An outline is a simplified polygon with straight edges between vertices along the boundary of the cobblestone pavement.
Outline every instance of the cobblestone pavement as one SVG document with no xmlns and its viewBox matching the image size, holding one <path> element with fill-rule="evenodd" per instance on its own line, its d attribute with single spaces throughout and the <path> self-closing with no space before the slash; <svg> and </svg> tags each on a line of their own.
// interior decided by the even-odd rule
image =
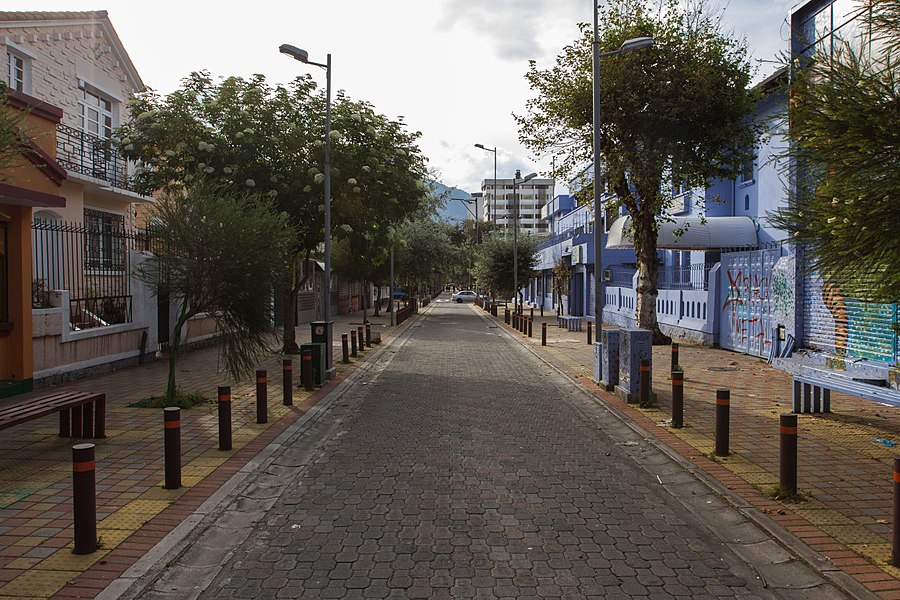
<svg viewBox="0 0 900 600">
<path fill-rule="evenodd" d="M 845 595 L 794 556 L 661 449 L 573 383 L 509 340 L 509 334 L 468 307 L 438 302 L 367 368 L 359 371 L 280 438 L 271 453 L 256 463 L 254 476 L 192 526 L 194 531 L 147 561 L 127 592 L 113 585 L 108 597 L 175 598 L 496 598 L 698 598 L 731 597 L 839 598 Z"/>
</svg>

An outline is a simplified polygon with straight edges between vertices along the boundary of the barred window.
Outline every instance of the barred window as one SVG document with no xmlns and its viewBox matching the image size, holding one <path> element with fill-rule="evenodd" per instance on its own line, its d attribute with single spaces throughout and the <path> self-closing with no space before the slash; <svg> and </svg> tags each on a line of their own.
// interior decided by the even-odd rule
<svg viewBox="0 0 900 600">
<path fill-rule="evenodd" d="M 125 231 L 124 216 L 91 209 L 84 209 L 85 234 L 86 238 L 84 248 L 86 269 L 106 271 L 123 271 L 125 267 Z"/>
</svg>

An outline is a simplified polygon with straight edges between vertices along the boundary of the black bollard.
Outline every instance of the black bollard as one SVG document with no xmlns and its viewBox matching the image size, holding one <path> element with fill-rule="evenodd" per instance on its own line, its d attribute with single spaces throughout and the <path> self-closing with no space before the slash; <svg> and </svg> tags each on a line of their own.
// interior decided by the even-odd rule
<svg viewBox="0 0 900 600">
<path fill-rule="evenodd" d="M 639 367 L 639 407 L 646 408 L 651 405 L 650 400 L 651 372 L 650 361 L 647 359 L 641 359 Z"/>
<path fill-rule="evenodd" d="M 313 358 L 312 351 L 308 349 L 304 349 L 302 352 L 302 367 L 301 376 L 305 390 L 310 391 L 313 389 Z"/>
<path fill-rule="evenodd" d="M 256 370 L 256 420 L 257 424 L 263 424 L 267 423 L 267 370 Z"/>
<path fill-rule="evenodd" d="M 542 322 L 541 344 L 542 346 L 546 346 L 547 340 L 547 324 L 546 322 Z"/>
<path fill-rule="evenodd" d="M 369 323 L 365 323 L 365 338 L 367 348 L 372 346 L 371 337 L 371 327 Z"/>
<path fill-rule="evenodd" d="M 231 390 L 230 386 L 218 386 L 218 419 L 219 441 L 219 450 L 226 451 L 232 449 L 232 433 L 231 410 Z"/>
<path fill-rule="evenodd" d="M 893 478 L 893 533 L 892 556 L 891 564 L 896 567 L 900 566 L 900 457 L 894 457 Z"/>
<path fill-rule="evenodd" d="M 674 428 L 683 428 L 683 400 L 684 396 L 683 387 L 683 383 L 684 373 L 680 371 L 672 371 L 671 375 L 672 381 L 672 417 L 671 426 Z"/>
<path fill-rule="evenodd" d="M 72 446 L 73 474 L 73 498 L 74 554 L 89 554 L 97 551 L 96 516 L 96 489 L 95 444 L 86 443 Z"/>
<path fill-rule="evenodd" d="M 293 403 L 292 376 L 292 359 L 283 359 L 282 365 L 283 375 L 283 405 L 287 406 L 291 406 Z"/>
<path fill-rule="evenodd" d="M 679 366 L 679 343 L 671 343 L 671 371 L 675 371 L 677 365 Z"/>
<path fill-rule="evenodd" d="M 718 389 L 716 392 L 716 418 L 715 441 L 715 456 L 729 456 L 729 450 L 730 405 L 730 389 Z"/>
<path fill-rule="evenodd" d="M 798 436 L 798 419 L 796 414 L 781 414 L 780 419 L 780 486 L 792 494 L 797 494 L 797 458 Z"/>
<path fill-rule="evenodd" d="M 534 309 L 532 306 L 530 309 L 530 313 L 529 318 L 533 320 L 534 316 Z"/>
<path fill-rule="evenodd" d="M 365 341 L 363 327 L 358 325 L 357 330 L 358 350 L 361 354 L 365 348 Z"/>
<path fill-rule="evenodd" d="M 169 489 L 178 489 L 182 486 L 181 479 L 181 423 L 179 407 L 165 407 L 164 412 L 164 461 L 165 481 L 164 488 Z"/>
<path fill-rule="evenodd" d="M 351 342 L 351 354 L 354 358 L 358 356 L 357 347 L 357 335 L 356 330 L 351 330 L 350 334 Z"/>
<path fill-rule="evenodd" d="M 349 350 L 348 335 L 346 334 L 341 334 L 342 348 L 342 362 L 346 364 L 350 362 Z"/>
<path fill-rule="evenodd" d="M 588 321 L 586 326 L 587 332 L 587 343 L 588 345 L 592 345 L 593 338 L 592 331 L 592 322 Z"/>
<path fill-rule="evenodd" d="M 531 338 L 533 333 L 533 318 L 529 318 L 528 321 L 528 332 L 527 334 L 529 338 Z"/>
<path fill-rule="evenodd" d="M 541 304 L 540 309 L 540 316 L 543 317 L 544 315 L 544 309 L 543 304 Z"/>
<path fill-rule="evenodd" d="M 504 320 L 505 324 L 509 325 L 510 323 L 510 312 L 507 306 L 504 309 Z"/>
</svg>

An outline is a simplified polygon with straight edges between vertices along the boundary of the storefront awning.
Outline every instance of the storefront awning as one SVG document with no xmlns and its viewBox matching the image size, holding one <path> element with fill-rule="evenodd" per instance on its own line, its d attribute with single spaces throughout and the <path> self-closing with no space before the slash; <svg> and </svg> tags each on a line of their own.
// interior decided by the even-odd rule
<svg viewBox="0 0 900 600">
<path fill-rule="evenodd" d="M 756 225 L 750 217 L 707 217 L 703 220 L 699 217 L 674 217 L 674 221 L 659 223 L 658 249 L 700 250 L 735 248 L 756 248 L 758 244 Z M 613 224 L 608 233 L 606 248 L 611 249 L 634 248 L 631 232 L 631 217 L 624 216 L 617 219 Z"/>
</svg>

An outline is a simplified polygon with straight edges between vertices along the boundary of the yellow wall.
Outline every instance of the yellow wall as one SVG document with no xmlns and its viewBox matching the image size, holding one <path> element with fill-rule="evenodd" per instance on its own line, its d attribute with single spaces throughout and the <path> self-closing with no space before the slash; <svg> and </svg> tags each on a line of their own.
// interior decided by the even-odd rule
<svg viewBox="0 0 900 600">
<path fill-rule="evenodd" d="M 8 223 L 9 281 L 9 320 L 14 324 L 10 336 L 0 337 L 0 380 L 22 381 L 32 378 L 33 368 L 31 347 L 32 343 L 31 286 L 31 208 L 0 204 L 0 210 L 5 216 L 0 218 Z"/>
</svg>

